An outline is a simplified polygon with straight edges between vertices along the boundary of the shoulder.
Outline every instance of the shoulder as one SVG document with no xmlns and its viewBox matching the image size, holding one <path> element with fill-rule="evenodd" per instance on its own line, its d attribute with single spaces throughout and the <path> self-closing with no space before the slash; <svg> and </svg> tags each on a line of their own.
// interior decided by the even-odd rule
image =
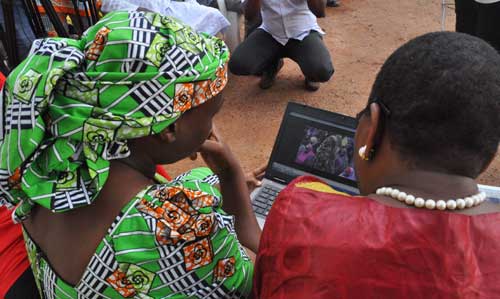
<svg viewBox="0 0 500 299">
<path fill-rule="evenodd" d="M 373 204 L 372 200 L 362 197 L 355 197 L 335 190 L 325 183 L 320 180 L 313 177 L 300 177 L 289 184 L 280 194 L 276 200 L 266 220 L 266 224 L 264 228 L 263 237 L 271 234 L 273 239 L 276 240 L 277 234 L 284 233 L 282 237 L 287 238 L 288 228 L 307 230 L 302 233 L 306 233 L 312 230 L 320 229 L 326 233 L 330 230 L 327 226 L 333 225 L 337 227 L 355 219 L 355 217 L 348 217 L 348 220 L 345 216 L 358 214 L 368 210 L 367 205 Z M 342 224 L 333 224 L 339 222 Z"/>
</svg>

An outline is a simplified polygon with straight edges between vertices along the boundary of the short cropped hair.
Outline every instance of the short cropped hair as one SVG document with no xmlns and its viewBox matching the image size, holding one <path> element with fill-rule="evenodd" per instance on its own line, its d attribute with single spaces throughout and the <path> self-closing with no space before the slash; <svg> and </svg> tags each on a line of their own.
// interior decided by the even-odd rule
<svg viewBox="0 0 500 299">
<path fill-rule="evenodd" d="M 475 178 L 484 170 L 494 157 L 500 143 L 500 55 L 489 45 L 481 39 L 465 34 L 449 32 L 436 32 L 417 37 L 396 50 L 386 61 L 378 74 L 369 99 L 379 99 L 392 111 L 384 124 L 392 145 L 416 168 L 442 172 Z"/>
</svg>

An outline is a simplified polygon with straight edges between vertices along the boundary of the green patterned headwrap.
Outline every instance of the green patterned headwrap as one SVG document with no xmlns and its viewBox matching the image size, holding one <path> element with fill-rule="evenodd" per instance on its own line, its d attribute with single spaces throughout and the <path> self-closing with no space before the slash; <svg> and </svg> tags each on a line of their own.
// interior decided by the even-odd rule
<svg viewBox="0 0 500 299">
<path fill-rule="evenodd" d="M 28 216 L 35 203 L 56 212 L 63 212 L 91 204 L 106 182 L 109 172 L 110 160 L 123 158 L 130 155 L 126 140 L 159 133 L 179 118 L 182 113 L 205 102 L 219 93 L 227 84 L 227 62 L 230 56 L 227 47 L 221 40 L 208 35 L 195 33 L 190 27 L 183 25 L 171 18 L 148 12 L 115 12 L 107 15 L 98 23 L 87 30 L 81 40 L 54 38 L 35 41 L 30 56 L 10 74 L 3 91 L 3 98 L 0 102 L 0 199 L 4 205 L 16 206 L 14 220 L 19 221 Z"/>
</svg>

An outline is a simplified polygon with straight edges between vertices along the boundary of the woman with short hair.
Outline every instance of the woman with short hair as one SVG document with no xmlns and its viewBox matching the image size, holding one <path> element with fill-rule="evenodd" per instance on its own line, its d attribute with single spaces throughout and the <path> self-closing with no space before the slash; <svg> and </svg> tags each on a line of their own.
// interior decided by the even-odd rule
<svg viewBox="0 0 500 299">
<path fill-rule="evenodd" d="M 378 74 L 366 107 L 358 114 L 359 123 L 355 138 L 355 168 L 361 196 L 351 196 L 337 192 L 317 179 L 310 177 L 299 178 L 281 192 L 267 218 L 258 253 L 254 283 L 255 298 L 473 298 L 497 298 L 500 293 L 500 205 L 493 203 L 478 188 L 476 178 L 486 170 L 497 152 L 500 140 L 500 57 L 493 48 L 480 39 L 463 34 L 444 32 L 424 35 L 405 44 L 391 55 Z"/>
</svg>

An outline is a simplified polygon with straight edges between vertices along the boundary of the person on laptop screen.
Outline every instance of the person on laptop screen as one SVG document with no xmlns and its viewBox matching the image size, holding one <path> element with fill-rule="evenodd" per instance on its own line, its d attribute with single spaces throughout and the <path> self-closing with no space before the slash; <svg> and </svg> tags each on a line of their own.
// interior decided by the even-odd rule
<svg viewBox="0 0 500 299">
<path fill-rule="evenodd" d="M 355 197 L 340 193 L 316 178 L 303 176 L 295 180 L 280 193 L 267 217 L 257 257 L 254 281 L 254 298 L 267 298 L 498 298 L 500 291 L 500 205 L 494 203 L 479 190 L 475 179 L 489 166 L 496 154 L 500 140 L 500 55 L 484 41 L 462 33 L 441 32 L 423 35 L 405 44 L 390 56 L 378 74 L 366 107 L 357 116 L 359 121 L 355 139 L 354 163 L 361 196 Z M 309 137 L 304 152 L 313 143 Z"/>
</svg>

